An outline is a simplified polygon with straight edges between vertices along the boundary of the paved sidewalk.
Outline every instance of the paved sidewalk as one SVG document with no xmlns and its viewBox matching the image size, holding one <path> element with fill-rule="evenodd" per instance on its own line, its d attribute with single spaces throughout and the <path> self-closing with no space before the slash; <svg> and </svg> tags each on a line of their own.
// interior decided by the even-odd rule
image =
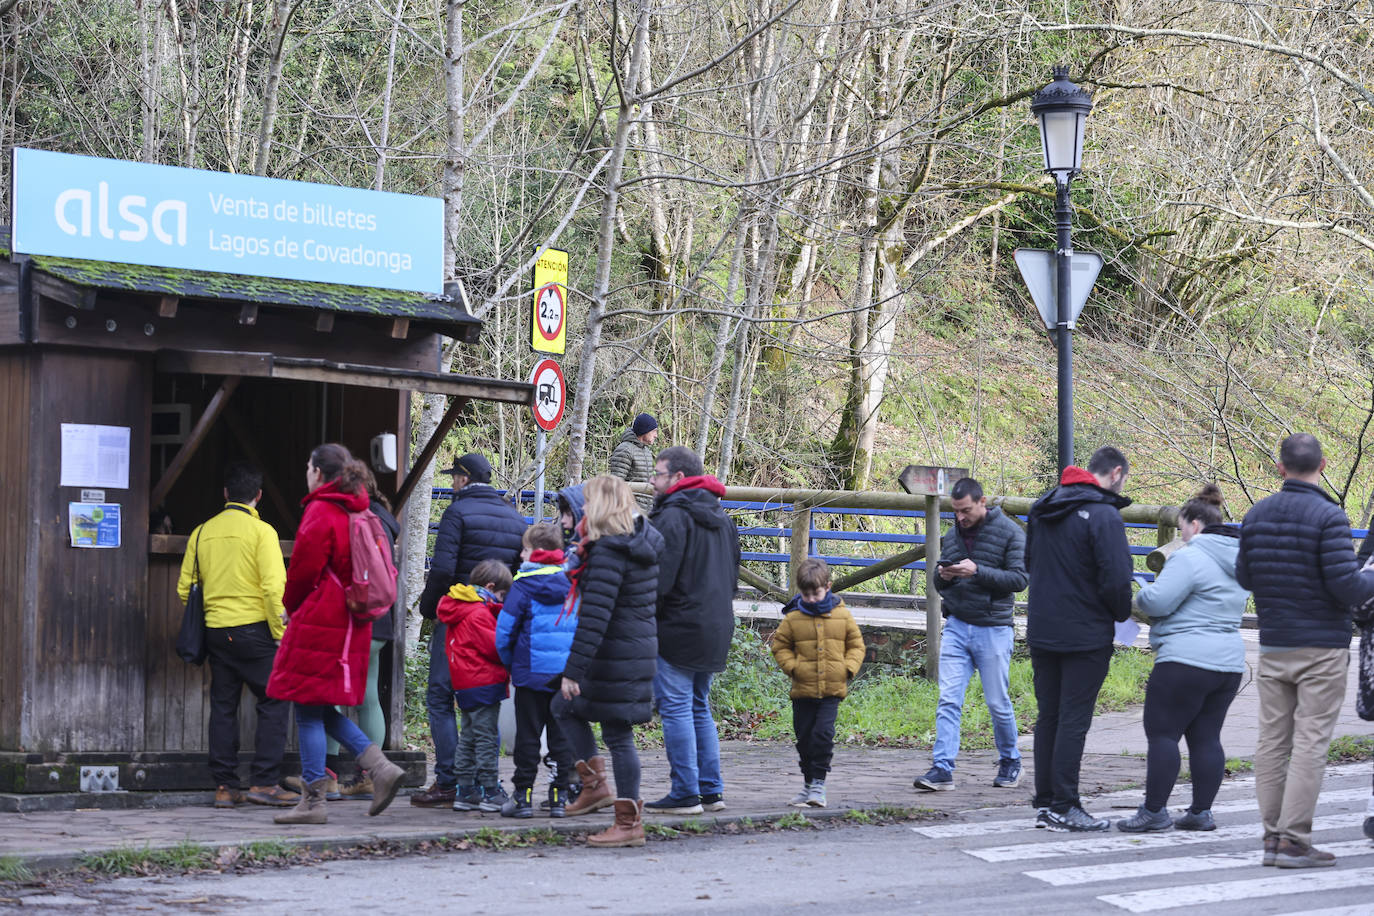
<svg viewBox="0 0 1374 916">
<path fill-rule="evenodd" d="M 0 814 L 0 857 L 19 857 L 37 869 L 71 865 L 87 854 L 119 848 L 170 847 L 189 841 L 209 847 L 237 846 L 254 841 L 283 840 L 315 846 L 347 846 L 383 840 L 412 843 L 493 828 L 507 830 L 550 828 L 562 831 L 599 830 L 610 822 L 610 813 L 554 820 L 542 815 L 519 821 L 492 814 L 414 808 L 402 796 L 378 818 L 368 818 L 366 802 L 350 801 L 328 803 L 328 825 L 290 828 L 272 824 L 273 809 L 247 805 L 228 812 L 211 809 L 208 792 L 200 805 L 156 809 L 88 810 Z M 928 750 L 839 747 L 828 785 L 830 808 L 807 810 L 808 816 L 842 816 L 851 809 L 885 806 L 919 807 L 952 813 L 1000 805 L 1027 805 L 1031 791 L 1028 771 L 1018 789 L 995 789 L 990 785 L 997 766 L 995 751 L 961 754 L 956 790 L 931 793 L 912 789 L 912 779 L 929 768 Z M 788 744 L 727 742 L 721 746 L 729 809 L 701 820 L 774 819 L 792 810 L 785 805 L 800 785 L 793 748 Z M 1089 754 L 1084 759 L 1082 786 L 1085 795 L 1141 783 L 1145 764 L 1140 758 Z M 662 751 L 642 751 L 645 799 L 657 798 L 668 790 L 667 767 Z M 650 816 L 645 820 L 672 825 L 688 819 Z M 501 772 L 509 785 L 510 760 L 503 757 Z"/>
</svg>

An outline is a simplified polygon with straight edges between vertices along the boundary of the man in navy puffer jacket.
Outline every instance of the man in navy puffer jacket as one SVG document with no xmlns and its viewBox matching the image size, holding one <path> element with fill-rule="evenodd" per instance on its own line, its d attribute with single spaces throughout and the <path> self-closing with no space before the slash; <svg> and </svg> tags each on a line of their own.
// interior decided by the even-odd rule
<svg viewBox="0 0 1374 916">
<path fill-rule="evenodd" d="M 472 569 L 482 560 L 493 559 L 515 570 L 518 564 L 526 524 L 522 515 L 490 485 L 492 467 L 481 454 L 467 453 L 444 472 L 453 475 L 454 498 L 441 517 L 429 571 L 419 605 L 421 616 L 435 620 L 437 603 L 454 584 L 467 584 Z M 445 650 L 445 626 L 436 623 L 430 642 L 430 663 L 426 699 L 428 719 L 435 748 L 435 781 L 426 790 L 411 796 L 411 804 L 420 807 L 449 807 L 455 802 L 457 773 L 454 765 L 458 739 L 453 692 Z"/>
<path fill-rule="evenodd" d="M 1334 855 L 1311 847 L 1311 830 L 1329 746 L 1344 695 L 1352 634 L 1351 607 L 1374 597 L 1374 577 L 1359 568 L 1347 516 L 1319 484 L 1326 461 L 1316 437 L 1297 433 L 1281 443 L 1278 470 L 1285 480 L 1279 492 L 1256 503 L 1244 518 L 1236 566 L 1237 582 L 1253 592 L 1259 621 L 1260 659 L 1256 681 L 1260 704 L 1259 733 L 1255 756 L 1256 791 L 1264 828 L 1264 864 L 1292 868 L 1334 865 Z"/>
</svg>

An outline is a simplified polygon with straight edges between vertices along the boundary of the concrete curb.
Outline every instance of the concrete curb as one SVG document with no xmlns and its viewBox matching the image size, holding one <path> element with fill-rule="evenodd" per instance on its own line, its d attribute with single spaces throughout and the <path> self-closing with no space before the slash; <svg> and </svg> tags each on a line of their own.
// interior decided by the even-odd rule
<svg viewBox="0 0 1374 916">
<path fill-rule="evenodd" d="M 188 839 L 180 843 L 149 844 L 142 846 L 111 846 L 85 850 L 80 853 L 36 854 L 11 857 L 35 873 L 72 870 L 88 857 L 121 850 L 155 853 L 194 846 L 210 852 L 257 843 L 271 843 L 317 852 L 332 849 L 350 849 L 381 843 L 411 848 L 425 842 L 449 842 L 492 832 L 519 834 L 536 831 L 573 835 L 599 831 L 610 822 L 605 818 L 575 817 L 559 819 L 540 818 L 516 821 L 486 822 L 466 827 L 424 830 L 393 834 L 355 833 L 319 837 L 283 836 L 279 834 L 229 841 L 199 840 Z M 798 813 L 809 820 L 846 819 L 854 810 L 871 811 L 894 809 L 910 812 L 928 812 L 931 819 L 949 815 L 936 809 L 881 801 L 844 807 L 797 809 L 750 814 L 744 813 L 705 814 L 694 816 L 645 816 L 645 824 L 676 828 L 692 823 L 705 824 L 710 828 L 748 822 L 752 825 L 768 825 Z M 692 831 L 684 831 L 686 836 L 698 835 Z"/>
</svg>

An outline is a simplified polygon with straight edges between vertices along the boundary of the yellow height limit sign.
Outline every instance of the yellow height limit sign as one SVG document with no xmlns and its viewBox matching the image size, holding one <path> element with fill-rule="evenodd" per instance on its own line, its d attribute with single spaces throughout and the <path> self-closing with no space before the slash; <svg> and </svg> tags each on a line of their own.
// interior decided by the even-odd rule
<svg viewBox="0 0 1374 916">
<path fill-rule="evenodd" d="M 531 346 L 533 351 L 564 355 L 566 346 L 568 255 L 564 250 L 547 249 L 539 256 L 533 269 L 533 285 L 531 333 Z"/>
</svg>

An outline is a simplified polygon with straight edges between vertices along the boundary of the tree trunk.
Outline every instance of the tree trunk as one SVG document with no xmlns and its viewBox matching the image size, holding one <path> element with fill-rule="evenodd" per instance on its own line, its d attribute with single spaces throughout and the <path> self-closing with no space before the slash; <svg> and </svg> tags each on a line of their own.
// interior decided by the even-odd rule
<svg viewBox="0 0 1374 916">
<path fill-rule="evenodd" d="M 610 290 L 611 261 L 615 242 L 616 218 L 620 194 L 620 184 L 628 141 L 636 116 L 640 69 L 647 49 L 650 8 L 648 0 L 637 0 L 635 22 L 631 35 L 631 56 L 621 84 L 619 111 L 610 158 L 607 165 L 605 179 L 606 183 L 599 223 L 596 273 L 591 293 L 578 369 L 578 376 L 573 415 L 570 425 L 570 439 L 566 479 L 577 482 L 583 478 L 588 420 L 602 325 Z"/>
<path fill-rule="evenodd" d="M 265 176 L 267 171 L 279 99 L 282 75 L 286 53 L 286 40 L 291 20 L 301 0 L 275 0 L 272 19 L 273 33 L 267 83 L 264 94 L 257 150 L 254 166 L 254 175 Z"/>
</svg>

